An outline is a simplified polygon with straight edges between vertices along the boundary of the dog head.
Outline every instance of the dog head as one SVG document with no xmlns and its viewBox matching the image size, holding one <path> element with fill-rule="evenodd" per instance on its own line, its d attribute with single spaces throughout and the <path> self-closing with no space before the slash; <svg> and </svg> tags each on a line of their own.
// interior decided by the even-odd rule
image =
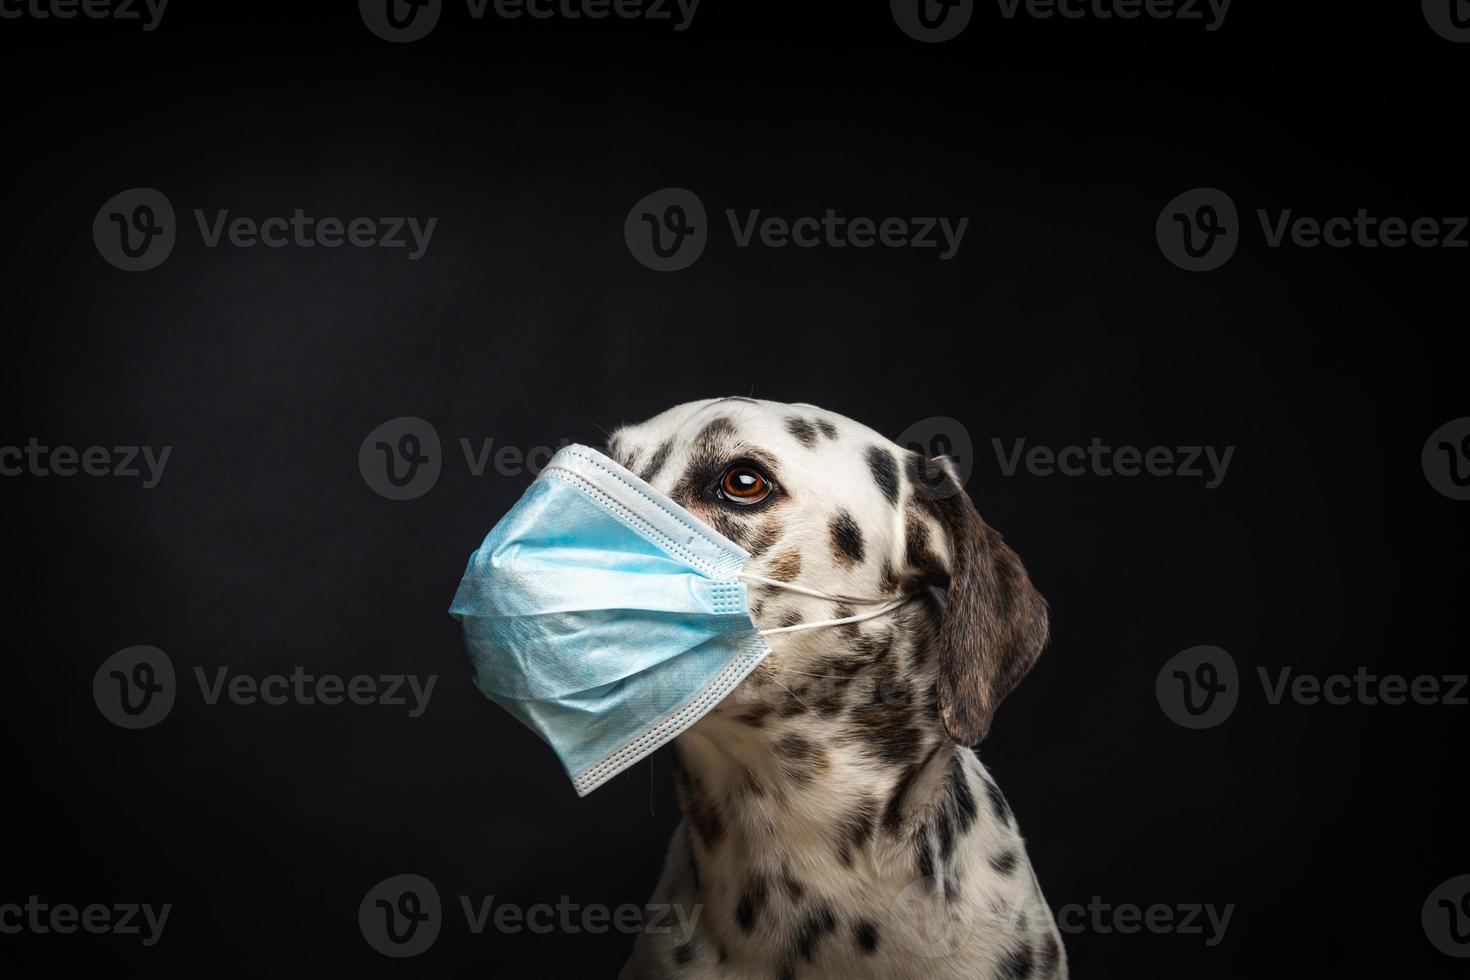
<svg viewBox="0 0 1470 980">
<path fill-rule="evenodd" d="M 639 424 L 620 428 L 609 438 L 608 454 L 751 554 L 746 571 L 835 595 L 869 599 L 918 595 L 901 613 L 840 627 L 771 635 L 772 653 L 746 684 L 772 684 L 789 693 L 812 688 L 811 677 L 846 679 L 891 655 L 891 633 L 902 624 L 927 635 L 913 649 L 912 671 L 922 658 L 934 671 L 933 710 L 953 741 L 970 746 L 984 739 L 998 705 L 1033 665 L 1047 639 L 1047 609 L 1016 554 L 981 519 L 946 459 L 927 459 L 842 416 L 811 406 L 734 397 L 686 403 Z M 751 587 L 751 618 L 763 629 L 852 616 L 865 608 L 758 585 Z"/>
</svg>

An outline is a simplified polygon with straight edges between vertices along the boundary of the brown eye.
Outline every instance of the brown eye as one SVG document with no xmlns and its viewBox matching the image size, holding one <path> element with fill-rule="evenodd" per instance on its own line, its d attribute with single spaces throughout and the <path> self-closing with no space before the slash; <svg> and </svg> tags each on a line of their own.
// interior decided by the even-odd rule
<svg viewBox="0 0 1470 980">
<path fill-rule="evenodd" d="M 746 505 L 760 502 L 770 493 L 771 485 L 764 475 L 750 466 L 735 466 L 726 471 L 721 480 L 720 487 L 721 496 L 736 503 Z"/>
</svg>

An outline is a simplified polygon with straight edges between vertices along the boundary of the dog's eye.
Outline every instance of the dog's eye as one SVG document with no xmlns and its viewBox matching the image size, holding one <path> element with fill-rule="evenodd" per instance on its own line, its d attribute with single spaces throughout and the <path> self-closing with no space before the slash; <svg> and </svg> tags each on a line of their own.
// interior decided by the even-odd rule
<svg viewBox="0 0 1470 980">
<path fill-rule="evenodd" d="M 759 470 L 747 465 L 737 465 L 726 470 L 720 482 L 720 493 L 722 497 L 738 504 L 747 505 L 757 503 L 766 498 L 772 489 L 770 481 Z"/>
</svg>

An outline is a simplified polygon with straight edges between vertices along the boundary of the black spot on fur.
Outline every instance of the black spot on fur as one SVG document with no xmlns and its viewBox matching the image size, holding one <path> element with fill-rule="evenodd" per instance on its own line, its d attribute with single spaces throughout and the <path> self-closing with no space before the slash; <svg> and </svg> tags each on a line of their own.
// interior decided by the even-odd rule
<svg viewBox="0 0 1470 980">
<path fill-rule="evenodd" d="M 921 583 L 943 585 L 948 583 L 949 577 L 942 563 L 930 548 L 929 529 L 917 512 L 910 510 L 906 517 L 905 536 L 905 559 L 911 574 Z"/>
<path fill-rule="evenodd" d="M 701 781 L 689 771 L 676 751 L 674 758 L 674 770 L 677 784 L 684 801 L 684 811 L 688 816 L 698 837 L 705 847 L 711 848 L 720 840 L 725 826 L 716 802 L 706 793 Z"/>
<path fill-rule="evenodd" d="M 835 930 L 835 917 L 831 908 L 826 905 L 822 905 L 804 917 L 798 927 L 796 937 L 796 950 L 802 959 L 809 961 L 813 958 L 816 945 L 826 936 Z"/>
<path fill-rule="evenodd" d="M 749 552 L 751 547 L 754 530 L 749 520 L 743 517 L 737 517 L 727 509 L 705 508 L 699 514 L 723 536 Z"/>
<path fill-rule="evenodd" d="M 773 706 L 767 703 L 761 703 L 751 707 L 736 716 L 736 721 L 754 727 L 762 727 L 768 714 L 773 710 Z"/>
<path fill-rule="evenodd" d="M 802 564 L 799 552 L 793 549 L 782 553 L 773 559 L 767 571 L 768 577 L 777 580 L 787 582 L 795 581 L 801 574 Z"/>
<path fill-rule="evenodd" d="M 808 679 L 808 684 L 803 685 L 804 691 L 802 697 L 817 715 L 823 718 L 834 718 L 840 715 L 845 707 L 845 694 L 850 683 L 850 679 L 832 674 Z"/>
<path fill-rule="evenodd" d="M 963 491 L 950 475 L 944 464 L 937 460 L 930 460 L 919 454 L 910 452 L 905 459 L 905 469 L 910 483 L 914 488 L 914 498 L 933 513 L 936 503 Z"/>
<path fill-rule="evenodd" d="M 944 878 L 944 898 L 946 903 L 952 905 L 958 902 L 960 895 L 960 880 L 957 872 L 951 868 Z"/>
<path fill-rule="evenodd" d="M 872 698 L 853 707 L 850 714 L 852 734 L 863 740 L 880 760 L 888 764 L 905 764 L 913 761 L 921 745 L 922 733 L 914 723 L 912 689 L 890 666 L 877 675 Z"/>
<path fill-rule="evenodd" d="M 1029 943 L 1023 943 L 1021 945 L 1013 947 L 1005 952 L 998 963 L 999 975 L 1004 980 L 1026 980 L 1031 977 L 1035 959 L 1033 950 Z"/>
<path fill-rule="evenodd" d="M 813 782 L 819 773 L 826 770 L 830 764 L 826 751 L 804 736 L 797 733 L 790 733 L 777 740 L 773 747 L 774 752 L 782 761 L 782 769 L 791 780 L 799 785 L 808 785 Z"/>
<path fill-rule="evenodd" d="M 803 622 L 803 617 L 799 610 L 789 609 L 780 614 L 775 624 L 778 628 L 798 625 Z"/>
<path fill-rule="evenodd" d="M 785 419 L 785 427 L 790 434 L 800 442 L 802 446 L 809 449 L 815 446 L 817 438 L 817 430 L 812 423 L 803 418 L 792 416 Z"/>
<path fill-rule="evenodd" d="M 824 436 L 830 440 L 837 440 L 838 436 L 838 430 L 831 422 L 824 419 L 818 419 L 816 424 Z"/>
<path fill-rule="evenodd" d="M 683 965 L 690 963 L 698 953 L 698 939 L 691 938 L 687 943 L 674 946 L 674 952 L 673 957 L 676 964 Z"/>
<path fill-rule="evenodd" d="M 926 890 L 932 891 L 936 883 L 934 879 L 935 871 L 935 864 L 929 834 L 927 827 L 922 827 L 917 835 L 914 846 L 915 850 L 917 872 L 923 881 Z"/>
<path fill-rule="evenodd" d="M 875 481 L 890 504 L 896 504 L 899 496 L 899 483 L 897 463 L 890 451 L 878 446 L 871 446 L 867 451 L 867 463 Z"/>
<path fill-rule="evenodd" d="M 736 438 L 737 430 L 735 423 L 729 418 L 722 415 L 711 420 L 701 429 L 694 442 L 697 449 L 702 451 L 713 447 L 721 441 Z"/>
<path fill-rule="evenodd" d="M 898 829 L 902 822 L 903 814 L 903 806 L 909 791 L 944 743 L 942 742 L 932 749 L 922 761 L 911 766 L 905 771 L 898 781 L 886 808 L 883 820 L 883 828 L 891 832 Z"/>
<path fill-rule="evenodd" d="M 698 893 L 701 888 L 701 879 L 690 826 L 687 822 L 683 824 L 686 840 L 686 847 L 689 859 L 689 868 L 694 889 Z"/>
<path fill-rule="evenodd" d="M 738 780 L 741 793 L 752 798 L 762 798 L 768 795 L 769 789 L 764 778 L 757 774 L 755 770 L 748 766 L 741 764 L 738 771 Z"/>
<path fill-rule="evenodd" d="M 953 818 L 949 807 L 941 807 L 938 811 L 933 822 L 934 831 L 938 845 L 940 858 L 947 861 L 952 855 L 954 850 L 955 838 Z"/>
<path fill-rule="evenodd" d="M 852 517 L 845 511 L 839 511 L 831 520 L 830 528 L 833 550 L 839 564 L 848 567 L 863 561 L 865 554 L 864 538 L 860 529 Z"/>
<path fill-rule="evenodd" d="M 736 914 L 737 922 L 744 933 L 748 935 L 752 933 L 753 929 L 766 900 L 767 894 L 767 882 L 763 879 L 756 879 L 741 897 L 737 906 Z"/>
<path fill-rule="evenodd" d="M 744 544 L 745 550 L 752 556 L 759 556 L 771 548 L 780 537 L 781 526 L 778 521 L 769 518 L 757 525 Z"/>
<path fill-rule="evenodd" d="M 794 965 L 788 962 L 782 964 L 776 980 L 795 980 L 795 972 Z"/>
<path fill-rule="evenodd" d="M 1003 824 L 1009 824 L 1011 819 L 1011 811 L 1005 798 L 996 784 L 988 778 L 984 780 L 987 796 L 996 819 Z"/>
<path fill-rule="evenodd" d="M 1048 933 L 1042 941 L 1042 945 L 1037 967 L 1037 975 L 1045 980 L 1049 980 L 1054 976 L 1060 960 L 1061 953 L 1060 946 L 1054 934 Z"/>
<path fill-rule="evenodd" d="M 910 645 L 911 668 L 915 673 L 927 667 L 938 658 L 940 645 L 940 621 L 942 613 L 933 597 L 926 595 L 924 601 L 911 604 L 906 609 L 906 616 L 913 641 Z M 937 685 L 930 685 L 925 693 L 926 709 L 937 713 Z"/>
<path fill-rule="evenodd" d="M 1004 876 L 1010 876 L 1016 869 L 1019 861 L 1017 853 L 1013 850 L 1005 850 L 989 857 L 989 864 L 996 872 Z"/>
<path fill-rule="evenodd" d="M 957 752 L 951 764 L 950 779 L 950 791 L 955 810 L 958 816 L 960 834 L 967 832 L 977 817 L 977 806 L 971 791 L 963 762 L 960 756 Z"/>
<path fill-rule="evenodd" d="M 878 930 L 876 924 L 867 919 L 858 919 L 853 926 L 853 938 L 860 951 L 865 955 L 870 955 L 876 951 L 878 944 Z"/>
<path fill-rule="evenodd" d="M 784 867 L 782 873 L 781 884 L 789 899 L 793 902 L 798 902 L 804 896 L 804 887 L 791 873 L 789 867 Z"/>
<path fill-rule="evenodd" d="M 667 440 L 658 446 L 643 469 L 638 475 L 646 482 L 651 482 L 658 474 L 666 463 L 672 448 L 672 440 Z"/>
<path fill-rule="evenodd" d="M 837 849 L 839 858 L 843 865 L 849 867 L 853 865 L 854 855 L 865 847 L 872 836 L 876 825 L 877 811 L 876 802 L 870 798 L 864 798 L 842 821 L 837 829 Z"/>
</svg>

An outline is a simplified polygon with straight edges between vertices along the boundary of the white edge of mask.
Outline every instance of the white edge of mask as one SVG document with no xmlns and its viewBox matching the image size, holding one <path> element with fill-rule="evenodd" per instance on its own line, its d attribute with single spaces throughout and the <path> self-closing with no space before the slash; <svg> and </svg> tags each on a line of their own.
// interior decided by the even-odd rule
<svg viewBox="0 0 1470 980">
<path fill-rule="evenodd" d="M 720 702 L 772 651 L 760 634 L 753 633 L 741 638 L 743 652 L 731 660 L 702 693 L 691 698 L 638 738 L 600 760 L 583 772 L 572 777 L 573 786 L 579 797 L 584 797 L 614 776 L 635 764 L 686 730 Z"/>
</svg>

